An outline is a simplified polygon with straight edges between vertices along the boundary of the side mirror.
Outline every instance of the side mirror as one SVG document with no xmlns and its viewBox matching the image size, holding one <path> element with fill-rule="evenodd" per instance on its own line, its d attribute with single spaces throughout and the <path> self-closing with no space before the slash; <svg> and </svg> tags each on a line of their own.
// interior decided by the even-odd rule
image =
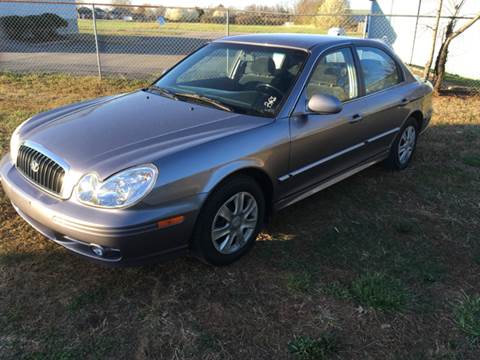
<svg viewBox="0 0 480 360">
<path fill-rule="evenodd" d="M 314 94 L 310 99 L 307 104 L 308 111 L 318 114 L 335 114 L 340 112 L 343 107 L 341 101 L 336 97 L 331 95 L 321 94 Z"/>
</svg>

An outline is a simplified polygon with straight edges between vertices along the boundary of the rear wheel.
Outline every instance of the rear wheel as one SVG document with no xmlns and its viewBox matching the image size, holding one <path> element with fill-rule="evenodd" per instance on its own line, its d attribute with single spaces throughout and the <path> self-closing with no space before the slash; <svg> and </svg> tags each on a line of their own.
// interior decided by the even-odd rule
<svg viewBox="0 0 480 360">
<path fill-rule="evenodd" d="M 388 168 L 395 170 L 402 170 L 409 166 L 416 148 L 418 133 L 418 129 L 417 124 L 414 118 L 409 118 L 404 125 L 392 145 L 389 156 L 385 162 Z"/>
<path fill-rule="evenodd" d="M 196 256 L 213 265 L 226 265 L 235 261 L 251 249 L 262 226 L 265 212 L 265 200 L 260 186 L 252 179 L 246 176 L 238 176 L 227 181 L 212 193 L 207 200 L 199 216 L 195 230 L 192 249 Z"/>
</svg>

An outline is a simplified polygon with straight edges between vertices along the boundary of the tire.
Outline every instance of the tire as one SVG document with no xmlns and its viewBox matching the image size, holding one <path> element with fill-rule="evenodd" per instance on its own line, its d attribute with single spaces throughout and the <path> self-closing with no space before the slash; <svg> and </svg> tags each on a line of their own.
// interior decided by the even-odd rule
<svg viewBox="0 0 480 360">
<path fill-rule="evenodd" d="M 263 226 L 265 213 L 265 200 L 262 190 L 256 181 L 249 177 L 241 175 L 228 180 L 215 189 L 206 201 L 198 217 L 193 236 L 192 249 L 193 254 L 201 260 L 212 265 L 221 266 L 230 264 L 238 259 L 250 250 L 253 246 L 257 236 Z"/>
<path fill-rule="evenodd" d="M 392 170 L 402 170 L 408 167 L 412 160 L 416 147 L 418 136 L 418 126 L 416 120 L 411 116 L 405 123 L 399 132 L 391 147 L 389 156 L 384 163 L 386 167 Z"/>
</svg>

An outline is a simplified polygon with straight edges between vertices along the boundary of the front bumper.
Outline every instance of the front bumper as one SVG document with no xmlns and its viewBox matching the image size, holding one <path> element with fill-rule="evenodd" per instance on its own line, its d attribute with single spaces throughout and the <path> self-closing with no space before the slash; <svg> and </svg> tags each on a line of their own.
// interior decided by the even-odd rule
<svg viewBox="0 0 480 360">
<path fill-rule="evenodd" d="M 63 200 L 49 195 L 25 179 L 17 170 L 10 160 L 10 156 L 6 155 L 0 162 L 0 178 L 3 188 L 19 215 L 43 235 L 77 254 L 102 263 L 125 265 L 141 264 L 186 254 L 198 212 L 206 196 L 205 194 L 200 194 L 156 207 L 137 206 L 133 208 L 114 210 L 108 210 L 84 206 L 72 200 Z M 162 229 L 157 228 L 157 221 L 182 214 L 186 219 L 180 224 Z M 102 256 L 97 255 L 95 248 L 104 250 Z"/>
</svg>

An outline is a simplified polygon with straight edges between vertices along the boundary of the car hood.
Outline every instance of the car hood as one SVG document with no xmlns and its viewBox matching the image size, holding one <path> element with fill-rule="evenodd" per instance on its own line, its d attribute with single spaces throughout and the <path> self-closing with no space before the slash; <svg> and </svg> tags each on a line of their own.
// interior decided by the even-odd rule
<svg viewBox="0 0 480 360">
<path fill-rule="evenodd" d="M 72 169 L 83 172 L 88 171 L 95 171 L 102 177 L 108 176 L 117 171 L 136 165 L 157 160 L 166 155 L 222 137 L 268 124 L 272 119 L 232 113 L 206 106 L 179 101 L 141 91 L 118 96 L 103 98 L 45 113 L 34 118 L 22 130 L 21 139 L 38 143 L 68 163 Z"/>
</svg>

